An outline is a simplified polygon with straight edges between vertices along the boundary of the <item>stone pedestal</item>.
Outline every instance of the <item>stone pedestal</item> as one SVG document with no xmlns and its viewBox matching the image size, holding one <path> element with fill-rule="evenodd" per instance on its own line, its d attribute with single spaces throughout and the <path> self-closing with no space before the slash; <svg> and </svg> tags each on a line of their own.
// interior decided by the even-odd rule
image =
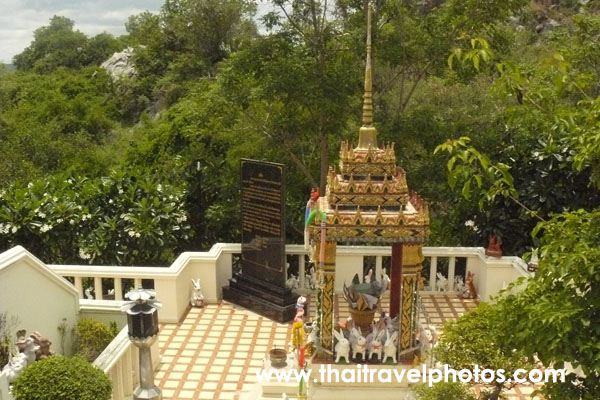
<svg viewBox="0 0 600 400">
<path fill-rule="evenodd" d="M 239 274 L 230 280 L 230 285 L 223 288 L 223 300 L 239 305 L 275 321 L 282 323 L 290 322 L 294 317 L 296 312 L 295 305 L 298 296 L 290 290 L 243 274 Z"/>
</svg>

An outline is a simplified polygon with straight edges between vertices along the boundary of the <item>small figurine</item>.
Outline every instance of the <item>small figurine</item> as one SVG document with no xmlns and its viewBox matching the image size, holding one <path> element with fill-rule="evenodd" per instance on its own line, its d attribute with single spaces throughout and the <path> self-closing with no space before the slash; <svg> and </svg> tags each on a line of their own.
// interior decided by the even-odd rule
<svg viewBox="0 0 600 400">
<path fill-rule="evenodd" d="M 368 342 L 368 360 L 372 360 L 373 356 L 377 356 L 377 360 L 381 362 L 383 346 L 382 342 L 384 339 L 386 333 L 386 329 L 380 330 L 375 326 L 372 333 L 369 336 L 367 340 Z"/>
<path fill-rule="evenodd" d="M 396 340 L 397 342 L 398 333 L 399 332 L 395 331 L 388 337 L 385 343 L 384 348 L 384 353 L 382 362 L 386 362 L 388 358 L 392 358 L 394 365 L 395 363 L 396 365 L 397 361 L 396 355 L 397 351 Z"/>
<path fill-rule="evenodd" d="M 306 205 L 305 216 L 304 242 L 304 246 L 307 251 L 310 247 L 310 241 L 308 225 L 308 220 L 310 215 L 312 211 L 316 209 L 317 205 L 317 201 L 320 195 L 318 188 L 312 188 L 311 191 L 310 197 Z"/>
<path fill-rule="evenodd" d="M 443 276 L 439 271 L 437 274 L 437 281 L 436 285 L 437 287 L 437 291 L 442 292 L 446 292 L 448 288 L 448 285 L 447 278 Z"/>
<path fill-rule="evenodd" d="M 464 281 L 462 276 L 456 276 L 455 279 L 455 291 L 459 293 L 461 293 L 464 291 L 465 287 Z"/>
<path fill-rule="evenodd" d="M 437 345 L 438 337 L 436 328 L 432 325 L 423 326 L 419 325 L 419 331 L 420 355 L 421 360 L 425 360 L 428 353 Z"/>
<path fill-rule="evenodd" d="M 312 266 L 308 274 L 306 274 L 306 280 L 308 284 L 309 289 L 314 290 L 317 288 L 317 274 L 315 270 L 314 266 Z"/>
<path fill-rule="evenodd" d="M 204 307 L 204 297 L 201 291 L 201 287 L 200 280 L 199 278 L 195 280 L 193 279 L 192 278 L 193 287 L 192 294 L 190 299 L 190 303 L 192 307 L 196 307 L 200 308 Z"/>
<path fill-rule="evenodd" d="M 286 280 L 286 288 L 290 289 L 291 290 L 298 289 L 299 287 L 299 281 L 297 277 L 295 275 L 291 274 L 290 273 L 290 277 Z"/>
<path fill-rule="evenodd" d="M 469 271 L 467 274 L 466 284 L 463 287 L 461 291 L 459 291 L 459 297 L 463 298 L 464 299 L 477 299 L 477 292 L 473 282 L 474 278 L 474 273 Z"/>
<path fill-rule="evenodd" d="M 371 283 L 371 279 L 373 272 L 372 268 L 371 270 L 370 268 L 368 272 L 364 277 L 364 283 Z"/>
<path fill-rule="evenodd" d="M 539 260 L 538 253 L 538 249 L 534 249 L 532 252 L 530 260 L 527 265 L 527 270 L 530 272 L 536 272 L 538 269 Z"/>
<path fill-rule="evenodd" d="M 335 350 L 336 356 L 335 362 L 338 363 L 340 358 L 344 358 L 348 364 L 350 361 L 349 355 L 350 349 L 350 344 L 348 340 L 344 336 L 344 335 L 336 330 L 333 330 L 334 336 L 338 341 L 335 346 Z"/>
<path fill-rule="evenodd" d="M 306 340 L 305 351 L 305 355 L 309 360 L 316 352 L 316 346 L 318 339 L 318 328 L 315 326 L 313 326 Z"/>
<path fill-rule="evenodd" d="M 360 328 L 353 327 L 350 331 L 350 342 L 352 349 L 352 358 L 356 359 L 358 354 L 361 354 L 362 360 L 366 360 L 367 356 L 367 342 L 366 338 L 362 334 Z"/>
<path fill-rule="evenodd" d="M 502 247 L 502 242 L 500 238 L 496 236 L 491 236 L 489 239 L 488 247 L 485 251 L 485 256 L 495 257 L 499 258 L 502 257 L 502 252 L 501 245 Z"/>
<path fill-rule="evenodd" d="M 92 287 L 89 287 L 84 290 L 84 292 L 87 300 L 88 299 L 95 299 L 95 298 L 92 293 L 93 289 Z"/>
<path fill-rule="evenodd" d="M 386 291 L 389 287 L 391 282 L 391 280 L 385 269 L 382 272 L 381 276 L 381 280 L 385 283 L 385 289 Z"/>
<path fill-rule="evenodd" d="M 40 360 L 53 355 L 53 353 L 50 349 L 52 342 L 48 338 L 44 337 L 38 332 L 34 331 L 30 336 L 33 340 L 34 344 L 39 348 L 36 352 L 36 361 Z"/>
</svg>

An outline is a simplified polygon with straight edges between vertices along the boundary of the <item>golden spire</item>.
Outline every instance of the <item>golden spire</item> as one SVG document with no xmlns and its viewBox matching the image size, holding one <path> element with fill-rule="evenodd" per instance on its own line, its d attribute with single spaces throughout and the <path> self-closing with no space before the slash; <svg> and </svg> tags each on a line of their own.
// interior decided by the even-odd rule
<svg viewBox="0 0 600 400">
<path fill-rule="evenodd" d="M 359 140 L 358 149 L 367 149 L 370 147 L 377 148 L 377 132 L 373 124 L 373 104 L 372 81 L 372 70 L 371 47 L 371 29 L 372 5 L 370 2 L 368 6 L 367 23 L 367 52 L 365 76 L 365 89 L 363 105 L 363 115 L 362 120 L 363 124 L 359 132 Z"/>
</svg>

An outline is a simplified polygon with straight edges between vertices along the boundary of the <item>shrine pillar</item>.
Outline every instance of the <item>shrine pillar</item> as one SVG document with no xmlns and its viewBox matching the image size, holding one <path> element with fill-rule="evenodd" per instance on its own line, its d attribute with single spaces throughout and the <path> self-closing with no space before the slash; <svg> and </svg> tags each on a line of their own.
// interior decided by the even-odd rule
<svg viewBox="0 0 600 400">
<path fill-rule="evenodd" d="M 418 284 L 424 258 L 422 252 L 422 244 L 405 244 L 397 242 L 392 244 L 392 251 L 390 301 L 390 317 L 394 318 L 399 315 L 399 335 L 398 350 L 401 355 L 403 351 L 414 346 L 416 341 L 416 327 L 418 315 Z M 412 359 L 413 354 L 407 353 L 400 357 L 402 359 Z"/>
<path fill-rule="evenodd" d="M 334 307 L 334 288 L 335 266 L 337 243 L 334 241 L 327 241 L 323 250 L 321 249 L 322 245 L 319 241 L 316 244 L 315 261 L 318 266 L 319 292 L 318 294 L 319 298 L 318 318 L 320 327 L 320 338 L 322 348 L 329 351 L 333 351 Z"/>
</svg>

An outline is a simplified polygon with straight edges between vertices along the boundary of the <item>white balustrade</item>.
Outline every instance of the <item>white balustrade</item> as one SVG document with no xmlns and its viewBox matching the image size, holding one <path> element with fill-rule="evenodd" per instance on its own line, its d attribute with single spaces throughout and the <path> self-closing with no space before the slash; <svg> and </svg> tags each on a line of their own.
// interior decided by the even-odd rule
<svg viewBox="0 0 600 400">
<path fill-rule="evenodd" d="M 126 325 L 97 358 L 93 364 L 97 367 L 103 370 L 112 382 L 113 388 L 112 400 L 127 400 L 132 398 L 134 389 L 139 384 L 139 350 L 130 341 L 128 335 L 127 327 Z M 153 368 L 157 368 L 160 362 L 158 339 L 151 347 Z"/>
<path fill-rule="evenodd" d="M 83 278 L 93 278 L 96 300 L 102 300 L 102 278 L 113 278 L 115 293 L 115 300 L 122 300 L 123 279 L 133 279 L 135 287 L 140 287 L 143 279 L 153 280 L 157 296 L 164 305 L 159 316 L 162 322 L 177 322 L 186 313 L 192 288 L 191 279 L 201 278 L 203 294 L 207 303 L 217 303 L 221 297 L 221 288 L 227 285 L 232 274 L 233 256 L 241 253 L 241 244 L 216 244 L 208 252 L 187 252 L 180 255 L 170 267 L 128 267 L 77 265 L 49 265 L 53 270 L 63 276 L 74 277 L 75 286 L 81 298 L 84 298 Z M 453 292 L 457 258 L 466 258 L 466 271 L 475 272 L 475 285 L 484 301 L 501 289 L 503 283 L 508 284 L 520 276 L 529 276 L 522 260 L 516 257 L 490 258 L 485 256 L 483 248 L 443 247 L 423 247 L 423 254 L 429 260 L 430 290 L 436 291 L 436 278 L 441 259 L 448 259 L 448 290 Z M 337 246 L 335 290 L 340 292 L 344 282 L 349 283 L 355 274 L 363 275 L 364 256 L 375 257 L 375 274 L 379 278 L 383 269 L 383 257 L 391 257 L 391 246 Z M 286 252 L 288 256 L 298 257 L 298 270 L 301 294 L 309 292 L 305 276 L 310 266 L 305 261 L 305 257 L 310 252 L 301 245 L 286 245 Z"/>
</svg>

